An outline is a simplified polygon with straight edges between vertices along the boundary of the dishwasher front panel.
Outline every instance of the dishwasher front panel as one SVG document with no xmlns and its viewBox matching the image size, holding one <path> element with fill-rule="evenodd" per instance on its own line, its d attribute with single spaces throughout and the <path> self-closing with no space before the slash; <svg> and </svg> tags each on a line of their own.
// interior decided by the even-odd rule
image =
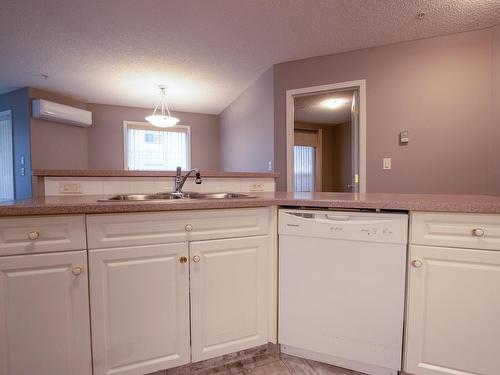
<svg viewBox="0 0 500 375">
<path fill-rule="evenodd" d="M 297 349 L 289 353 L 372 374 L 396 374 L 401 368 L 401 363 L 407 247 L 406 243 L 394 243 L 349 239 L 318 238 L 310 236 L 312 232 L 295 235 L 281 233 L 279 239 L 279 343 L 283 345 L 285 353 L 289 347 Z M 405 238 L 406 230 L 403 235 L 396 233 L 394 238 Z M 299 227 L 288 227 L 295 230 Z"/>
</svg>

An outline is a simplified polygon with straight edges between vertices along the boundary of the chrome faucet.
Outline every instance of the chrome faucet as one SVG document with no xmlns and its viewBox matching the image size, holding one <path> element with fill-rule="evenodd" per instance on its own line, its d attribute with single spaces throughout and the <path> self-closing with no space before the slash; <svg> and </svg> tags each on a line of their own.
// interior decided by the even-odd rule
<svg viewBox="0 0 500 375">
<path fill-rule="evenodd" d="M 177 167 L 176 169 L 175 186 L 175 193 L 178 194 L 182 195 L 182 188 L 188 177 L 194 172 L 196 173 L 195 182 L 197 184 L 201 184 L 202 180 L 199 169 L 198 168 L 192 169 L 186 172 L 184 176 L 182 176 L 181 167 Z"/>
</svg>

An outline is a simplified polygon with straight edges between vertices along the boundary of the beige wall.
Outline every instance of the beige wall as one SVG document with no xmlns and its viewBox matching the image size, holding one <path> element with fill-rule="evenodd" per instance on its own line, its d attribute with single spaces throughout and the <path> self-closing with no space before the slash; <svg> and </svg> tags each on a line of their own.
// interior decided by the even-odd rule
<svg viewBox="0 0 500 375">
<path fill-rule="evenodd" d="M 223 171 L 246 171 L 259 172 L 268 171 L 269 161 L 273 164 L 274 158 L 274 117 L 273 94 L 273 67 L 263 74 L 220 114 L 221 133 L 221 164 Z"/>
<path fill-rule="evenodd" d="M 492 104 L 493 110 L 491 123 L 492 127 L 491 131 L 490 164 L 489 194 L 492 194 L 500 196 L 500 117 L 500 24 L 493 29 L 492 43 L 493 47 L 492 52 Z"/>
<path fill-rule="evenodd" d="M 333 125 L 323 124 L 315 124 L 299 122 L 295 122 L 295 129 L 322 129 L 322 186 L 321 191 L 328 192 L 347 192 L 352 190 L 347 187 L 351 182 L 351 176 L 352 172 L 351 165 L 351 127 L 349 123 Z"/>
<path fill-rule="evenodd" d="M 31 160 L 33 169 L 87 169 L 87 143 L 86 128 L 57 123 L 38 119 L 31 118 Z M 82 109 L 86 109 L 86 104 L 57 94 L 33 88 L 29 89 L 31 99 L 44 99 L 76 107 Z"/>
<path fill-rule="evenodd" d="M 93 125 L 88 130 L 88 169 L 124 169 L 123 148 L 123 121 L 146 121 L 143 119 L 153 111 L 148 109 L 97 104 L 89 104 L 88 108 L 93 114 Z M 185 112 L 172 112 L 172 115 L 180 119 L 179 124 L 191 126 L 191 166 L 207 170 L 220 170 L 219 115 L 198 114 Z"/>
<path fill-rule="evenodd" d="M 29 89 L 31 99 L 44 99 L 92 111 L 93 124 L 90 128 L 85 128 L 41 120 L 31 118 L 31 157 L 33 169 L 123 169 L 123 121 L 144 121 L 145 116 L 151 114 L 152 110 L 148 109 L 95 104 L 87 104 L 64 96 L 33 88 Z M 173 112 L 172 114 L 180 119 L 180 124 L 191 126 L 191 150 L 192 166 L 208 170 L 220 170 L 219 116 L 184 112 Z"/>
<path fill-rule="evenodd" d="M 354 80 L 366 79 L 367 89 L 367 191 L 373 192 L 430 193 L 485 193 L 488 189 L 488 175 L 489 145 L 498 143 L 491 133 L 491 103 L 492 29 L 478 31 L 360 50 L 351 52 L 318 57 L 275 65 L 274 74 L 275 142 L 275 170 L 281 173 L 277 190 L 284 190 L 286 182 L 286 131 L 285 90 Z M 401 129 L 410 129 L 410 142 L 408 146 L 398 146 L 398 134 Z M 382 170 L 382 157 L 392 157 L 392 171 Z"/>
</svg>

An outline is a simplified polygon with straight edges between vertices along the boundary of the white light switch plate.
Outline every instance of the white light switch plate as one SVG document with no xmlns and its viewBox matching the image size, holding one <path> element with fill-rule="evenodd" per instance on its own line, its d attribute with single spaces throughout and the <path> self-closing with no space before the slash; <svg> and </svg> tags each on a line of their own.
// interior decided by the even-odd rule
<svg viewBox="0 0 500 375">
<path fill-rule="evenodd" d="M 386 170 L 391 170 L 391 158 L 383 158 L 383 169 Z"/>
</svg>

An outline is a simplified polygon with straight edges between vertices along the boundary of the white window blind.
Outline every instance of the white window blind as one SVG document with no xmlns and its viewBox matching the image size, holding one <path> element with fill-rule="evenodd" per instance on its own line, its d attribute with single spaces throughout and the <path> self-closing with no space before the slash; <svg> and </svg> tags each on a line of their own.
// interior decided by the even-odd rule
<svg viewBox="0 0 500 375">
<path fill-rule="evenodd" d="M 125 146 L 126 154 L 126 168 L 130 170 L 175 170 L 178 165 L 184 170 L 190 169 L 190 126 L 178 126 L 167 128 L 157 128 L 144 123 L 125 122 L 124 129 Z"/>
<path fill-rule="evenodd" d="M 13 145 L 12 122 L 11 111 L 0 112 L 0 200 L 10 200 L 14 199 L 14 178 L 13 155 Z"/>
<path fill-rule="evenodd" d="M 295 191 L 300 192 L 310 192 L 314 191 L 314 181 L 315 159 L 315 148 L 310 146 L 306 146 L 296 145 L 294 147 L 295 187 Z"/>
</svg>

